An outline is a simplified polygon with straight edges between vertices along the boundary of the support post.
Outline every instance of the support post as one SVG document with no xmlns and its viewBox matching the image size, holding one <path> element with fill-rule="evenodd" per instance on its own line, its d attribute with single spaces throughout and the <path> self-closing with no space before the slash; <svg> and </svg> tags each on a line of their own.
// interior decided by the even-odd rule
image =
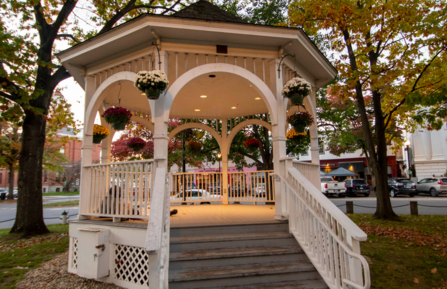
<svg viewBox="0 0 447 289">
<path fill-rule="evenodd" d="M 314 123 L 310 126 L 309 130 L 310 134 L 310 143 L 311 149 L 310 147 L 311 155 L 311 163 L 313 163 L 320 164 L 319 149 L 318 132 L 316 124 L 316 115 L 315 111 L 316 103 L 316 89 L 313 85 L 312 87 L 310 97 L 310 102 L 311 106 L 310 111 L 312 114 L 314 118 Z"/>
<path fill-rule="evenodd" d="M 418 216 L 418 205 L 417 201 L 410 201 L 410 207 L 411 215 Z"/>
<path fill-rule="evenodd" d="M 220 148 L 221 148 L 222 166 L 222 179 L 221 188 L 223 196 L 223 200 L 222 204 L 227 205 L 228 205 L 229 201 L 228 190 L 228 158 L 229 148 L 231 144 L 227 143 L 227 119 L 221 119 L 222 123 L 222 130 Z"/>
<path fill-rule="evenodd" d="M 346 212 L 349 214 L 354 214 L 354 210 L 353 201 L 346 201 Z"/>
<path fill-rule="evenodd" d="M 84 166 L 92 164 L 93 139 L 93 135 L 86 135 L 87 129 L 83 129 L 83 142 L 81 150 L 81 164 L 80 185 L 80 189 L 78 219 L 88 219 L 88 216 L 82 216 L 82 212 L 86 212 L 87 208 L 90 198 L 90 193 L 91 181 L 90 168 L 84 168 Z M 85 100 L 85 110 L 86 110 L 92 97 L 96 90 L 96 77 L 86 76 L 85 79 Z M 85 124 L 89 123 L 88 114 L 84 110 L 84 122 Z"/>
<path fill-rule="evenodd" d="M 282 72 L 278 78 L 276 73 L 279 63 L 279 59 L 274 59 L 269 62 L 271 89 L 277 100 L 277 122 L 272 125 L 272 137 L 274 168 L 274 173 L 280 175 L 280 159 L 286 157 L 286 140 L 285 136 L 286 118 L 286 110 L 284 98 L 281 92 L 284 84 Z M 275 219 L 280 220 L 287 219 L 285 194 L 285 185 L 280 182 L 275 182 Z"/>
</svg>

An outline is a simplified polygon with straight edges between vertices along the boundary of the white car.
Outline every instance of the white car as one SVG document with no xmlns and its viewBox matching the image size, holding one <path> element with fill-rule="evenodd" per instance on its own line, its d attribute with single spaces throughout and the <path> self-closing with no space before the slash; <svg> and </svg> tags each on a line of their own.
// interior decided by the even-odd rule
<svg viewBox="0 0 447 289">
<path fill-rule="evenodd" d="M 256 196 L 266 196 L 266 188 L 265 183 L 258 183 L 258 185 L 254 188 L 254 192 Z"/>
<path fill-rule="evenodd" d="M 201 189 L 191 189 L 193 190 L 188 190 L 184 192 L 181 192 L 171 197 L 171 201 L 178 202 L 196 203 L 205 204 L 210 204 L 211 202 L 222 201 L 223 199 L 221 195 L 210 194 L 208 191 Z"/>
</svg>

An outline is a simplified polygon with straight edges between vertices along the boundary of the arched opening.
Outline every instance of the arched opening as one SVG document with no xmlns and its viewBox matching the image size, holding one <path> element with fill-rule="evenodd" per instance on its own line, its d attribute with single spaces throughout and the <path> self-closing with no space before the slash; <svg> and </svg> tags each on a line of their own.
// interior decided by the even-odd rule
<svg viewBox="0 0 447 289">
<path fill-rule="evenodd" d="M 222 139 L 216 131 L 203 123 L 190 122 L 181 124 L 172 130 L 169 134 L 170 142 L 178 142 L 182 145 L 180 150 L 182 159 L 182 165 L 177 172 L 172 173 L 171 186 L 171 203 L 177 203 L 186 204 L 190 203 L 209 204 L 216 202 L 222 202 L 223 196 L 223 191 L 221 189 L 223 181 L 223 175 L 220 170 L 208 169 L 203 170 L 202 164 L 210 161 L 214 163 L 218 158 L 221 151 L 221 145 Z M 198 169 L 186 171 L 187 160 L 190 165 L 190 168 L 197 167 Z M 194 162 L 194 157 L 201 162 Z"/>
<path fill-rule="evenodd" d="M 213 119 L 230 119 L 236 117 L 264 113 L 268 113 L 271 115 L 272 123 L 276 123 L 276 99 L 268 86 L 256 75 L 240 67 L 223 63 L 213 63 L 196 67 L 183 74 L 170 87 L 164 101 L 164 117 L 165 121 L 169 118 L 190 118 Z"/>
</svg>

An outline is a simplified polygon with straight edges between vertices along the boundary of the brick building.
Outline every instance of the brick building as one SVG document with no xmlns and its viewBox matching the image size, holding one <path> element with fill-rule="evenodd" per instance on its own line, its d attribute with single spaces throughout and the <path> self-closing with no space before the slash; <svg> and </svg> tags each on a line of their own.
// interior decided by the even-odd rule
<svg viewBox="0 0 447 289">
<path fill-rule="evenodd" d="M 81 155 L 82 139 L 74 139 L 70 141 L 62 148 L 69 163 L 64 164 L 65 172 L 59 172 L 43 171 L 42 180 L 42 188 L 43 192 L 59 192 L 63 190 L 64 184 L 64 173 L 67 174 L 66 178 L 72 181 L 71 191 L 79 190 L 79 178 L 77 177 L 79 173 L 77 172 L 80 168 L 81 160 Z M 4 169 L 0 170 L 0 188 L 3 189 L 9 190 L 9 171 Z M 101 144 L 94 144 L 93 153 L 93 162 L 100 163 L 100 158 Z M 14 189 L 17 189 L 18 172 L 15 172 L 14 181 Z M 73 134 L 63 129 L 59 134 L 73 136 Z"/>
</svg>

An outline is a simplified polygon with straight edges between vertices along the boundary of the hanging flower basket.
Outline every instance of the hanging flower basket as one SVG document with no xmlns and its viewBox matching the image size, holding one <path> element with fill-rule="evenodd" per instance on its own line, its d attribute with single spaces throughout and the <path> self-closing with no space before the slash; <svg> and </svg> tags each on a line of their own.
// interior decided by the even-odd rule
<svg viewBox="0 0 447 289">
<path fill-rule="evenodd" d="M 288 81 L 283 88 L 282 93 L 284 97 L 289 98 L 292 104 L 292 106 L 304 106 L 303 103 L 303 99 L 309 95 L 311 90 L 311 85 L 305 80 L 301 78 L 297 77 Z"/>
<path fill-rule="evenodd" d="M 166 75 L 163 71 L 159 70 L 155 70 L 153 71 L 142 71 L 138 72 L 135 81 L 135 86 L 141 91 L 145 93 L 148 99 L 154 99 L 152 100 L 158 99 L 161 94 L 167 87 L 169 83 Z"/>
<path fill-rule="evenodd" d="M 94 124 L 93 133 L 93 143 L 98 144 L 102 141 L 102 139 L 106 138 L 110 133 L 106 127 L 101 125 Z"/>
<path fill-rule="evenodd" d="M 262 147 L 262 143 L 258 140 L 254 138 L 249 138 L 242 144 L 251 152 L 253 152 Z"/>
<path fill-rule="evenodd" d="M 187 142 L 187 146 L 192 153 L 196 154 L 200 153 L 201 150 L 203 145 L 199 142 L 192 140 Z"/>
<path fill-rule="evenodd" d="M 125 127 L 129 122 L 132 116 L 132 113 L 128 110 L 122 107 L 115 107 L 107 109 L 102 116 L 104 117 L 107 123 L 111 124 L 114 129 L 119 131 L 120 130 L 124 130 Z"/>
<path fill-rule="evenodd" d="M 288 131 L 286 135 L 286 138 L 292 140 L 293 144 L 295 145 L 299 145 L 303 139 L 307 134 L 306 132 L 296 132 L 295 129 L 292 129 Z"/>
<path fill-rule="evenodd" d="M 146 145 L 146 142 L 142 139 L 138 137 L 134 137 L 136 138 L 130 138 L 127 143 L 127 146 L 133 150 L 134 152 L 138 152 L 142 150 Z"/>
<path fill-rule="evenodd" d="M 292 115 L 287 118 L 287 122 L 292 125 L 297 133 L 301 133 L 305 131 L 305 128 L 309 127 L 314 121 L 312 116 L 307 112 L 297 112 L 296 114 Z"/>
</svg>

